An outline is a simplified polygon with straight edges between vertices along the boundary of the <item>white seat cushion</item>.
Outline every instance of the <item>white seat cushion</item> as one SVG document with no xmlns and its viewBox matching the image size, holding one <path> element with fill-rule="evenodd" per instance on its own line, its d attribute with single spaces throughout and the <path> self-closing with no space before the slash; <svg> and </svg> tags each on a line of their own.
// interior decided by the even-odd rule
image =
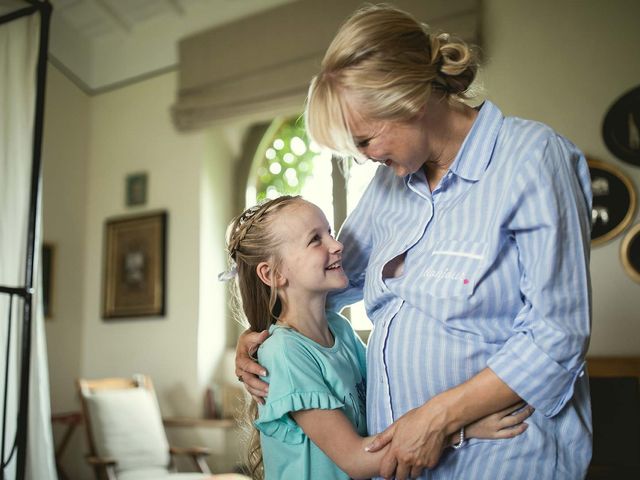
<svg viewBox="0 0 640 480">
<path fill-rule="evenodd" d="M 128 471 L 118 474 L 118 480 L 251 480 L 251 478 L 240 474 L 230 473 L 209 475 L 211 474 L 193 473 L 166 473 L 166 471 L 159 471 L 156 469 L 143 469 L 139 470 Z"/>
<path fill-rule="evenodd" d="M 166 470 L 160 471 L 156 469 L 142 469 L 138 470 L 134 470 L 118 473 L 118 480 L 210 480 L 215 479 L 215 476 L 199 473 L 168 473 Z"/>
<path fill-rule="evenodd" d="M 169 448 L 156 398 L 150 391 L 142 388 L 124 390 L 98 391 L 87 396 L 86 401 L 96 452 L 101 457 L 110 457 L 117 461 L 116 468 L 119 475 L 127 470 L 146 469 L 155 469 L 159 472 L 166 472 L 170 461 Z"/>
</svg>

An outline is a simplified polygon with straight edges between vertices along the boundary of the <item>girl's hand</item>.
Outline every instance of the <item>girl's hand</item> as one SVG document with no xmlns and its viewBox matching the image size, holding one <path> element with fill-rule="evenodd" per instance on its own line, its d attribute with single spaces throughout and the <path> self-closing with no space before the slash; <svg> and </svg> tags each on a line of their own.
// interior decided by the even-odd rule
<svg viewBox="0 0 640 480">
<path fill-rule="evenodd" d="M 520 402 L 498 412 L 482 418 L 472 423 L 465 427 L 465 438 L 472 438 L 495 439 L 503 439 L 512 438 L 521 434 L 528 428 L 528 424 L 523 421 L 532 415 L 535 409 L 524 402 Z M 456 444 L 460 439 L 457 433 L 452 436 L 452 444 Z"/>
<path fill-rule="evenodd" d="M 246 389 L 258 403 L 264 404 L 264 398 L 268 393 L 268 384 L 259 379 L 258 376 L 266 376 L 267 372 L 252 356 L 256 353 L 260 345 L 268 338 L 269 334 L 267 330 L 260 332 L 254 332 L 250 330 L 245 330 L 240 336 L 236 347 L 235 368 L 235 373 L 239 381 L 243 382 Z"/>
</svg>

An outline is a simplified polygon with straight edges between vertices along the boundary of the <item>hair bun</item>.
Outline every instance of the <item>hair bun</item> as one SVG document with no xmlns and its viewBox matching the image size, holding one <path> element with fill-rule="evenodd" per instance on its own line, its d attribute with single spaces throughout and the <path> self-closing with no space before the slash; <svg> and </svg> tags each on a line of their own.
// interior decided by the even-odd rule
<svg viewBox="0 0 640 480">
<path fill-rule="evenodd" d="M 431 58 L 432 64 L 437 65 L 439 73 L 435 82 L 449 93 L 463 96 L 473 82 L 475 78 L 478 68 L 478 60 L 476 52 L 469 47 L 465 42 L 455 39 L 451 39 L 449 35 L 445 33 L 438 34 L 430 34 L 429 37 L 431 48 Z"/>
</svg>

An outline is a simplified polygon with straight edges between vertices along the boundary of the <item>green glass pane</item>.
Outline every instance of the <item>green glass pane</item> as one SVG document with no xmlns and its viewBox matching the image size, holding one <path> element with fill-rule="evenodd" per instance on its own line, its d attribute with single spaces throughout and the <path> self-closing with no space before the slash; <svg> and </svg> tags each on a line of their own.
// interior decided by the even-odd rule
<svg viewBox="0 0 640 480">
<path fill-rule="evenodd" d="M 313 165 L 312 160 L 316 153 L 309 148 L 309 141 L 302 120 L 296 117 L 284 122 L 274 135 L 257 168 L 256 195 L 256 200 L 260 201 L 266 198 L 285 194 L 298 195 L 302 192 L 305 182 L 313 174 Z"/>
</svg>

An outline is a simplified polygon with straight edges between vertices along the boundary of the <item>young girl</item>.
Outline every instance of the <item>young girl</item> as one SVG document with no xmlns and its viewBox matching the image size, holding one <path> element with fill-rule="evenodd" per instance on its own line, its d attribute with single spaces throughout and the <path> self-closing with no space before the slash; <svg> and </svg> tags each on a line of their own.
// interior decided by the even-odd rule
<svg viewBox="0 0 640 480">
<path fill-rule="evenodd" d="M 269 394 L 264 405 L 258 405 L 254 424 L 259 431 L 259 444 L 251 447 L 249 461 L 252 477 L 279 480 L 368 478 L 379 474 L 379 464 L 386 450 L 369 453 L 365 414 L 365 347 L 344 317 L 324 310 L 327 292 L 347 287 L 347 279 L 341 267 L 342 244 L 335 240 L 325 216 L 318 207 L 298 197 L 283 196 L 248 209 L 230 224 L 228 250 L 237 279 L 242 309 L 253 331 L 269 330 L 270 336 L 258 350 L 259 363 L 270 373 L 263 378 L 269 385 Z M 528 427 L 522 421 L 533 412 L 529 407 L 513 415 L 515 407 L 490 416 L 466 427 L 466 437 L 509 438 L 521 433 Z M 459 448 L 462 436 L 449 439 L 452 446 Z"/>
</svg>

